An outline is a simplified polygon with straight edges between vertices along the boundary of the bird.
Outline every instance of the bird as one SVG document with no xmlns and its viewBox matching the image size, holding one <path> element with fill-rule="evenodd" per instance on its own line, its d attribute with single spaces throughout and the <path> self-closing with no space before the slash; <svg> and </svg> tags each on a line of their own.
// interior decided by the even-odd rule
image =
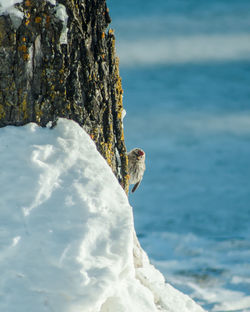
<svg viewBox="0 0 250 312">
<path fill-rule="evenodd" d="M 133 189 L 132 187 L 132 192 L 133 194 L 140 184 L 142 180 L 144 172 L 146 168 L 145 163 L 145 153 L 142 149 L 138 148 L 134 148 L 129 152 L 127 153 L 128 159 L 128 166 L 129 180 L 129 184 L 134 184 Z"/>
</svg>

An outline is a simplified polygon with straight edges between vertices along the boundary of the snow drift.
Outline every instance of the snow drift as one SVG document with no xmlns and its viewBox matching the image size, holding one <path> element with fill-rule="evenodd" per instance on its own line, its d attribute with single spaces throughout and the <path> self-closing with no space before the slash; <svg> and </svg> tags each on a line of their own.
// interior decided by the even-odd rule
<svg viewBox="0 0 250 312">
<path fill-rule="evenodd" d="M 11 126 L 0 129 L 1 184 L 0 218 L 0 266 L 1 270 L 0 291 L 0 311 L 13 312 L 25 312 L 30 311 L 43 312 L 47 311 L 64 312 L 144 312 L 162 311 L 181 312 L 194 312 L 204 311 L 192 299 L 165 283 L 162 275 L 149 262 L 147 257 L 134 238 L 133 214 L 126 195 L 103 158 L 97 151 L 94 143 L 80 126 L 72 121 L 60 119 L 57 126 L 52 130 L 48 128 L 41 128 L 34 124 L 29 124 L 23 127 L 15 127 Z"/>
</svg>

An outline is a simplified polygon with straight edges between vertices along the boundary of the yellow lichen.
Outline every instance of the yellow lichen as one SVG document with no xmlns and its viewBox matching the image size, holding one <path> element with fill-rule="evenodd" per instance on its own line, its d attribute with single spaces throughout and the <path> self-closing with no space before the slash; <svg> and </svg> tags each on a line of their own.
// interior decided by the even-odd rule
<svg viewBox="0 0 250 312">
<path fill-rule="evenodd" d="M 28 53 L 24 53 L 23 55 L 23 59 L 26 61 L 28 61 L 30 59 L 30 55 Z"/>
<path fill-rule="evenodd" d="M 42 19 L 40 16 L 37 16 L 35 19 L 35 23 L 41 23 Z"/>
<path fill-rule="evenodd" d="M 6 113 L 3 105 L 1 103 L 0 106 L 0 119 L 6 118 L 5 117 Z"/>
<path fill-rule="evenodd" d="M 24 45 L 19 46 L 18 49 L 20 52 L 23 52 L 23 59 L 26 61 L 28 61 L 30 57 L 28 52 L 27 49 L 26 45 L 22 44 Z M 22 41 L 24 41 L 23 39 L 25 38 L 23 38 Z"/>
<path fill-rule="evenodd" d="M 121 140 L 124 141 L 124 132 L 122 128 L 121 135 Z"/>
<path fill-rule="evenodd" d="M 28 119 L 27 104 L 27 95 L 25 92 L 24 97 L 24 98 L 22 102 L 22 108 L 23 116 L 24 120 L 27 120 Z"/>
<path fill-rule="evenodd" d="M 24 52 L 24 53 L 27 52 L 27 47 L 24 45 L 22 45 L 18 47 L 18 50 Z"/>
<path fill-rule="evenodd" d="M 22 89 L 19 89 L 18 92 L 18 99 L 20 104 L 19 105 L 18 114 L 20 119 L 21 118 L 23 120 L 27 120 L 28 118 L 27 100 L 27 94 L 25 91 L 24 93 Z"/>
<path fill-rule="evenodd" d="M 25 25 L 28 26 L 30 22 L 30 14 L 28 11 L 26 14 L 26 18 Z"/>
<path fill-rule="evenodd" d="M 111 35 L 115 34 L 114 33 L 114 30 L 113 29 L 109 29 L 108 33 Z"/>
<path fill-rule="evenodd" d="M 37 110 L 35 114 L 36 118 L 36 120 L 39 124 L 41 119 L 41 118 L 43 114 L 41 110 Z"/>
<path fill-rule="evenodd" d="M 123 187 L 126 193 L 128 193 L 129 187 L 129 177 L 127 173 L 128 167 L 128 161 L 126 153 L 126 149 L 124 143 L 124 131 L 122 125 L 123 100 L 123 94 L 122 83 L 119 71 L 119 58 L 115 56 L 115 40 L 114 36 L 112 37 L 111 38 L 111 53 L 114 60 L 113 68 L 114 68 L 113 72 L 114 78 L 114 86 L 116 102 L 116 116 L 119 129 L 118 134 L 117 132 L 119 143 L 124 151 L 123 153 L 120 153 L 121 160 L 124 167 L 123 168 L 124 172 L 123 170 L 124 175 L 122 178 L 121 184 Z M 113 31 L 111 30 L 110 29 L 109 34 L 111 36 L 113 35 Z"/>
</svg>

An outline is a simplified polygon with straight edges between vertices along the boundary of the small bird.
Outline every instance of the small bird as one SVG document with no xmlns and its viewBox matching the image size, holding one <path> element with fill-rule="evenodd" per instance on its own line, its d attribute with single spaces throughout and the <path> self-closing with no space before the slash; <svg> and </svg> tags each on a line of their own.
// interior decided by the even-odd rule
<svg viewBox="0 0 250 312">
<path fill-rule="evenodd" d="M 132 189 L 132 194 L 137 189 L 141 182 L 146 167 L 145 166 L 145 153 L 142 149 L 138 148 L 134 148 L 127 154 L 128 156 L 128 170 L 130 178 L 129 179 L 129 184 L 134 184 L 134 186 Z"/>
</svg>

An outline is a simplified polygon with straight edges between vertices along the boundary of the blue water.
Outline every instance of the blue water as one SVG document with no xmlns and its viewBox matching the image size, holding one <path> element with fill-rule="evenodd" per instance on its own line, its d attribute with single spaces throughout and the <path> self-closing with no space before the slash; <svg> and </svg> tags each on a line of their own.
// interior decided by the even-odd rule
<svg viewBox="0 0 250 312">
<path fill-rule="evenodd" d="M 142 183 L 137 191 L 129 197 L 134 210 L 136 230 L 142 245 L 155 265 L 175 287 L 188 294 L 209 311 L 250 311 L 250 1 L 236 0 L 185 1 L 113 0 L 109 0 L 108 4 L 117 40 L 117 53 L 120 57 L 120 69 L 124 92 L 124 104 L 127 114 L 124 120 L 125 137 L 127 148 L 140 147 L 146 151 L 146 171 Z"/>
</svg>

